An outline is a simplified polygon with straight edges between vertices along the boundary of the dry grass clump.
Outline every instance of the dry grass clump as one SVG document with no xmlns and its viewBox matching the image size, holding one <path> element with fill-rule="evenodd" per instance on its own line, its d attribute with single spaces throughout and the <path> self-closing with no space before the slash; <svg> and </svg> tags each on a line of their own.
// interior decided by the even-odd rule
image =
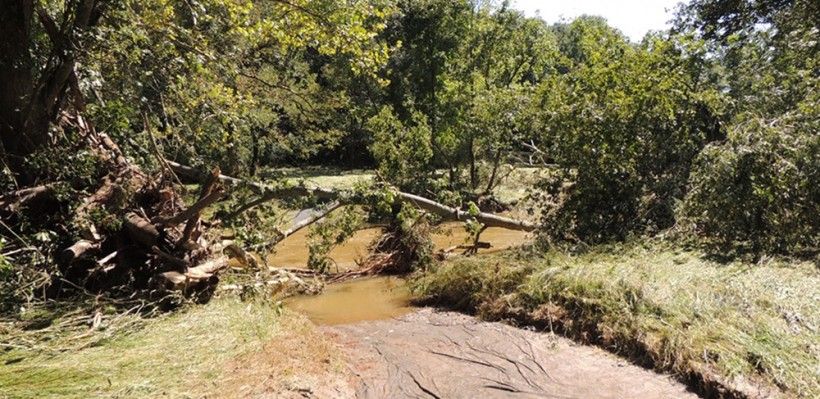
<svg viewBox="0 0 820 399">
<path fill-rule="evenodd" d="M 208 393 L 208 397 L 233 398 L 264 397 L 291 398 L 316 397 L 354 397 L 353 387 L 350 383 L 351 375 L 348 367 L 335 344 L 324 334 L 316 330 L 315 326 L 304 316 L 287 311 L 281 317 L 279 324 L 288 328 L 279 328 L 276 333 L 269 342 L 257 350 L 248 352 L 229 361 L 226 365 L 221 376 Z"/>
<path fill-rule="evenodd" d="M 462 260 L 446 264 L 415 282 L 416 290 L 429 298 L 471 309 L 488 318 L 511 317 L 552 327 L 580 339 L 601 344 L 619 352 L 642 357 L 657 368 L 700 379 L 714 380 L 739 392 L 751 392 L 762 386 L 795 397 L 820 397 L 820 273 L 812 262 L 792 262 L 768 259 L 756 264 L 738 262 L 725 264 L 707 260 L 702 254 L 656 244 L 602 247 L 584 255 L 551 253 L 544 257 L 510 254 Z"/>
</svg>

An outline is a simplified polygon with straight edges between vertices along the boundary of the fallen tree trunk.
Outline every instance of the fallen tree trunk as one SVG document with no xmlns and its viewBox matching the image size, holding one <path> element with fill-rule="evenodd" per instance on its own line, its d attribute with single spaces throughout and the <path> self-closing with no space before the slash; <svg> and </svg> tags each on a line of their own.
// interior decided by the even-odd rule
<svg viewBox="0 0 820 399">
<path fill-rule="evenodd" d="M 398 191 L 397 195 L 402 201 L 413 204 L 419 208 L 448 220 L 463 221 L 473 218 L 487 227 L 499 227 L 514 230 L 530 232 L 535 230 L 538 226 L 530 222 L 513 219 L 485 212 L 475 214 L 442 204 L 437 202 L 417 195 Z M 320 199 L 341 201 L 340 191 L 319 187 L 312 188 L 301 186 L 273 189 L 261 183 L 245 181 L 237 178 L 224 175 L 219 175 L 220 180 L 234 185 L 243 184 L 265 191 L 264 198 L 274 199 L 279 198 L 289 199 L 299 196 L 314 196 Z M 169 163 L 176 173 L 201 182 L 205 173 L 194 168 L 169 161 Z"/>
<path fill-rule="evenodd" d="M 257 248 L 269 248 L 277 244 L 289 236 L 327 216 L 329 214 L 343 205 L 342 201 L 334 201 L 322 207 L 313 209 L 313 215 L 310 216 L 296 223 L 287 230 L 282 232 L 275 238 L 267 242 L 256 247 Z"/>
<path fill-rule="evenodd" d="M 338 198 L 338 192 L 334 190 L 320 187 L 309 188 L 302 185 L 281 187 L 275 187 L 257 182 L 249 181 L 229 176 L 220 173 L 217 178 L 226 185 L 237 186 L 244 185 L 259 193 L 267 200 L 272 200 L 278 198 L 294 198 L 308 196 L 313 196 L 320 199 L 327 200 L 334 200 Z M 169 160 L 168 164 L 176 174 L 190 181 L 201 183 L 205 182 L 207 176 L 207 172 Z M 255 201 L 254 206 L 260 203 Z"/>
<path fill-rule="evenodd" d="M 412 204 L 419 208 L 449 220 L 464 221 L 472 218 L 481 223 L 487 227 L 499 227 L 512 230 L 516 230 L 529 232 L 534 230 L 538 227 L 530 222 L 517 220 L 489 213 L 482 212 L 475 214 L 442 204 L 432 200 L 417 195 L 401 192 L 397 192 L 398 196 L 404 201 Z"/>
</svg>

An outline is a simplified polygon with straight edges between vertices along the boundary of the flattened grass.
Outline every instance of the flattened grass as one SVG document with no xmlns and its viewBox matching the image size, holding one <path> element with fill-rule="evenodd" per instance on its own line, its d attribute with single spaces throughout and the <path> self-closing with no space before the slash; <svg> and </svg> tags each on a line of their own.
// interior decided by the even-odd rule
<svg viewBox="0 0 820 399">
<path fill-rule="evenodd" d="M 771 389 L 771 393 L 799 397 L 820 397 L 820 272 L 812 262 L 792 262 L 768 260 L 756 264 L 740 263 L 722 264 L 708 260 L 700 253 L 657 244 L 633 244 L 599 248 L 584 255 L 570 255 L 554 252 L 541 256 L 516 253 L 460 260 L 444 264 L 416 281 L 414 285 L 418 293 L 434 301 L 474 311 L 487 318 L 514 318 L 556 328 L 576 338 L 597 342 L 618 352 L 635 356 L 638 352 L 658 368 L 684 375 L 715 380 L 740 392 L 753 392 L 760 387 Z"/>
<path fill-rule="evenodd" d="M 293 320 L 279 314 L 279 310 L 270 303 L 260 302 L 241 302 L 229 297 L 145 322 L 143 327 L 137 331 L 118 335 L 93 347 L 59 353 L 37 353 L 20 350 L 0 352 L 0 398 L 14 398 L 163 397 L 200 397 L 220 383 L 220 376 L 229 360 L 246 353 L 259 350 L 275 336 L 291 327 Z"/>
</svg>

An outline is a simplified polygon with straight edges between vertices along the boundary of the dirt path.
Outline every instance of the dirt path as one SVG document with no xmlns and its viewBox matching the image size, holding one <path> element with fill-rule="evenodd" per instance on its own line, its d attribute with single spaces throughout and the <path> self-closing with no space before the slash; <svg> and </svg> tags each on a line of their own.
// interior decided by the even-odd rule
<svg viewBox="0 0 820 399">
<path fill-rule="evenodd" d="M 544 398 L 697 398 L 685 386 L 669 377 L 635 366 L 598 348 L 577 345 L 566 339 L 557 336 L 532 332 L 496 323 L 482 322 L 463 314 L 424 309 L 395 319 L 320 327 L 336 341 L 349 360 L 357 397 L 362 398 Z"/>
</svg>

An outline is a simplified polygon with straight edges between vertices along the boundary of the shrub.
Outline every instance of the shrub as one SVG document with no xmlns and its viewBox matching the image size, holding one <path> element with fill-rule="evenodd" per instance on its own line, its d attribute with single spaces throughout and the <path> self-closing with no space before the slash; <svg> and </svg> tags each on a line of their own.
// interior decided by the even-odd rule
<svg viewBox="0 0 820 399">
<path fill-rule="evenodd" d="M 714 249 L 759 253 L 768 252 L 791 254 L 802 252 L 816 252 L 820 242 L 820 138 L 817 134 L 820 119 L 813 117 L 788 115 L 775 121 L 753 118 L 736 126 L 725 143 L 707 146 L 697 159 L 690 181 L 690 190 L 680 210 L 685 225 L 699 235 Z"/>
<path fill-rule="evenodd" d="M 720 124 L 722 97 L 716 90 L 702 88 L 701 82 L 708 78 L 708 66 L 701 44 L 687 37 L 648 37 L 640 47 L 631 46 L 615 33 L 586 26 L 577 20 L 570 28 L 578 30 L 578 57 L 582 62 L 569 65 L 567 73 L 547 81 L 541 86 L 545 148 L 557 165 L 558 173 L 541 186 L 545 217 L 542 221 L 547 236 L 553 241 L 578 241 L 591 244 L 624 239 L 633 234 L 652 234 L 675 224 L 674 206 L 684 195 L 692 161 L 705 144 L 722 136 Z M 599 43 L 615 43 L 605 47 Z"/>
</svg>

